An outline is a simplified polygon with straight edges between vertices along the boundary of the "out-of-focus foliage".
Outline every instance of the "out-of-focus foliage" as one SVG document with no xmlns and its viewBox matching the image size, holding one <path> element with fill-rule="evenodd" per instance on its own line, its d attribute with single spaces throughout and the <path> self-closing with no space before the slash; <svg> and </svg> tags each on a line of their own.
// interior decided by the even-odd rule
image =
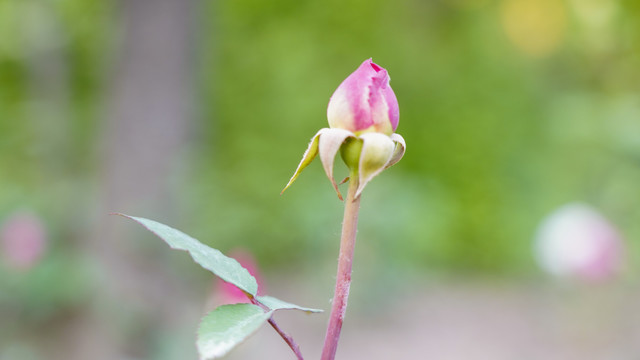
<svg viewBox="0 0 640 360">
<path fill-rule="evenodd" d="M 110 21 L 111 4 L 98 0 L 64 0 L 56 1 L 34 0 L 0 0 L 0 229 L 5 230 L 10 217 L 22 211 L 32 212 L 43 224 L 46 242 L 37 263 L 28 269 L 12 268 L 6 233 L 0 241 L 4 246 L 0 251 L 0 336 L 0 359 L 41 359 L 42 353 L 28 345 L 27 336 L 49 338 L 51 333 L 60 331 L 60 321 L 72 318 L 96 290 L 94 266 L 81 250 L 95 203 L 91 180 L 96 177 L 96 132 L 99 116 L 97 112 L 108 50 L 106 41 L 113 25 Z M 18 238 L 12 245 L 21 251 Z"/>
<path fill-rule="evenodd" d="M 109 28 L 108 16 L 110 7 L 107 2 L 90 0 L 38 1 L 1 0 L 0 5 L 0 101 L 0 130 L 2 134 L 0 145 L 0 157 L 3 169 L 11 169 L 0 173 L 0 181 L 23 186 L 49 184 L 84 175 L 92 169 L 95 140 L 94 130 L 97 120 L 95 108 L 108 52 L 105 40 L 108 33 L 118 30 Z M 6 195 L 7 191 L 1 191 L 0 196 Z"/>
<path fill-rule="evenodd" d="M 278 194 L 314 130 L 326 124 L 325 107 L 334 88 L 368 56 L 388 69 L 400 103 L 401 119 L 398 131 L 406 137 L 409 151 L 401 163 L 372 183 L 364 197 L 361 238 L 391 262 L 420 267 L 516 272 L 531 267 L 529 240 L 540 218 L 550 210 L 568 201 L 585 200 L 602 209 L 631 240 L 640 232 L 637 222 L 640 145 L 640 104 L 637 97 L 640 26 L 638 5 L 631 1 L 564 1 L 484 0 L 412 1 L 268 2 L 245 0 L 200 3 L 196 41 L 199 116 L 190 151 L 196 160 L 181 195 L 189 198 L 184 221 L 224 247 L 247 246 L 267 265 L 306 263 L 310 254 L 334 252 L 341 205 L 332 198 L 330 187 L 320 172 L 305 174 L 292 192 L 281 198 Z M 125 35 L 108 1 L 31 1 L 1 0 L 0 5 L 0 150 L 0 213 L 25 204 L 40 210 L 63 227 L 68 225 L 51 203 L 66 198 L 67 209 L 90 208 L 92 180 L 98 176 L 99 120 L 107 74 L 119 36 Z"/>
<path fill-rule="evenodd" d="M 368 56 L 389 70 L 400 105 L 401 118 L 398 130 L 407 139 L 408 151 L 401 163 L 374 181 L 364 195 L 360 238 L 388 261 L 418 266 L 497 271 L 518 271 L 530 268 L 530 238 L 542 216 L 559 205 L 577 199 L 595 204 L 613 219 L 630 239 L 638 234 L 639 165 L 640 102 L 637 95 L 640 30 L 637 5 L 630 1 L 452 1 L 282 2 L 241 1 L 212 3 L 207 13 L 212 20 L 203 45 L 205 135 L 201 139 L 203 165 L 198 171 L 201 193 L 197 198 L 211 201 L 194 205 L 203 210 L 205 232 L 232 245 L 254 241 L 250 246 L 273 263 L 296 261 L 320 249 L 326 254 L 333 252 L 338 219 L 339 206 L 330 197 L 330 187 L 320 172 L 305 174 L 282 200 L 276 195 L 316 128 L 325 125 L 325 106 L 334 88 Z"/>
<path fill-rule="evenodd" d="M 534 272 L 530 243 L 540 219 L 563 204 L 578 201 L 590 204 L 617 226 L 626 241 L 628 261 L 638 253 L 640 228 L 640 4 L 635 0 L 470 0 L 214 1 L 198 1 L 192 17 L 196 119 L 188 119 L 192 132 L 186 149 L 189 166 L 174 166 L 184 181 L 172 189 L 182 201 L 176 226 L 223 251 L 240 247 L 250 251 L 264 268 L 314 269 L 331 263 L 325 279 L 331 276 L 338 244 L 342 207 L 318 164 L 312 164 L 284 196 L 279 195 L 311 136 L 326 123 L 326 106 L 333 91 L 363 60 L 370 57 L 389 71 L 400 106 L 400 132 L 409 146 L 402 161 L 372 181 L 363 195 L 356 260 L 372 269 L 372 293 L 377 283 L 394 284 L 398 270 L 414 269 L 420 274 L 459 272 L 521 276 Z M 46 227 L 48 245 L 40 263 L 26 273 L 10 269 L 0 253 L 0 319 L 32 316 L 22 333 L 44 329 L 88 298 L 102 298 L 100 275 L 84 254 L 94 221 L 107 222 L 96 205 L 106 168 L 100 147 L 110 145 L 105 140 L 106 98 L 116 63 L 126 51 L 120 46 L 128 34 L 122 18 L 123 3 L 98 0 L 0 0 L 0 223 L 23 209 L 38 215 Z M 40 358 L 11 337 L 13 322 L 0 321 L 0 345 L 17 344 L 0 354 L 0 358 Z M 121 337 L 134 338 L 150 324 L 122 314 L 116 321 L 131 325 Z M 152 336 L 148 341 L 158 354 L 184 354 Z M 347 173 L 338 164 L 336 178 Z"/>
</svg>

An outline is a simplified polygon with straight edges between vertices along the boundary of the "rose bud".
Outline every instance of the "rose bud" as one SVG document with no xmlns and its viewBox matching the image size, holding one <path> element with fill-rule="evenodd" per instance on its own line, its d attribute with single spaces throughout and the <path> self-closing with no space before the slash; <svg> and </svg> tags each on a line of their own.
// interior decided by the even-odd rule
<svg viewBox="0 0 640 360">
<path fill-rule="evenodd" d="M 387 71 L 368 59 L 363 62 L 358 69 L 346 78 L 332 95 L 328 104 L 327 113 L 330 128 L 320 129 L 312 139 L 292 177 L 282 191 L 286 190 L 319 153 L 323 167 L 339 198 L 343 200 L 333 173 L 334 158 L 339 151 L 345 163 L 350 170 L 350 175 L 345 181 L 357 181 L 358 185 L 355 196 L 357 198 L 371 179 L 399 161 L 405 153 L 406 145 L 402 136 L 394 132 L 398 126 L 399 114 L 397 99 L 389 84 L 389 77 Z"/>
<path fill-rule="evenodd" d="M 390 135 L 396 130 L 399 120 L 399 111 L 397 99 L 389 83 L 390 79 L 386 70 L 368 59 L 363 62 L 355 71 L 344 80 L 330 98 L 327 113 L 328 121 L 331 128 L 338 128 L 350 131 L 357 135 L 366 132 L 378 132 Z"/>
</svg>

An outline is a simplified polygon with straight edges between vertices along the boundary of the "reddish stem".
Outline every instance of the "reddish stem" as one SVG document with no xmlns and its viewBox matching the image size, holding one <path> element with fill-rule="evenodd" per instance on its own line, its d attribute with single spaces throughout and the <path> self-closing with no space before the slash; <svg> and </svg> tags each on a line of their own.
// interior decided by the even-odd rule
<svg viewBox="0 0 640 360">
<path fill-rule="evenodd" d="M 281 330 L 272 317 L 268 321 L 269 323 L 283 339 L 295 354 L 298 360 L 303 360 L 303 358 L 298 345 L 295 342 L 291 336 L 290 336 L 282 330 Z"/>
<path fill-rule="evenodd" d="M 304 360 L 298 345 L 295 342 L 291 336 L 286 333 L 280 328 L 272 317 L 268 321 L 268 322 L 287 344 L 295 354 L 298 360 Z M 251 302 L 255 305 L 259 306 L 265 310 L 268 311 L 271 310 L 259 302 L 252 296 L 248 295 Z"/>
<path fill-rule="evenodd" d="M 347 197 L 345 204 L 345 208 L 337 273 L 335 290 L 330 318 L 322 353 L 321 360 L 334 360 L 347 306 L 347 302 L 350 288 L 353 256 L 355 247 L 360 197 L 355 198 L 355 194 L 358 187 L 358 174 L 352 174 Z"/>
</svg>

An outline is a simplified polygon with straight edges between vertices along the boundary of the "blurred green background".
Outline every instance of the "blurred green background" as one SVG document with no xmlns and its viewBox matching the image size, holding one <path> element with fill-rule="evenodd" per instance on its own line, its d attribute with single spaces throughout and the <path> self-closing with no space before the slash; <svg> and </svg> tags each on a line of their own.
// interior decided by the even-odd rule
<svg viewBox="0 0 640 360">
<path fill-rule="evenodd" d="M 542 218 L 557 207 L 575 200 L 591 204 L 616 225 L 626 240 L 627 275 L 635 272 L 640 229 L 640 3 L 633 0 L 462 0 L 342 1 L 0 0 L 0 223 L 17 213 L 31 213 L 42 225 L 47 238 L 36 264 L 20 271 L 0 262 L 0 359 L 82 359 L 105 338 L 103 358 L 178 359 L 193 357 L 191 338 L 200 302 L 207 296 L 211 277 L 127 220 L 106 215 L 113 211 L 164 221 L 225 252 L 240 248 L 252 253 L 276 289 L 279 275 L 318 281 L 321 307 L 330 294 L 338 245 L 342 208 L 318 163 L 314 163 L 283 196 L 279 196 L 313 133 L 326 125 L 326 105 L 334 89 L 368 57 L 388 70 L 400 105 L 400 132 L 409 145 L 404 160 L 372 181 L 363 196 L 356 269 L 369 295 L 392 297 L 386 290 L 406 282 L 425 282 L 442 277 L 482 277 L 517 283 L 539 277 L 531 252 L 531 241 Z M 176 310 L 180 305 L 191 309 L 187 316 Z M 97 324 L 112 324 L 92 335 Z M 46 340 L 52 330 L 59 336 Z"/>
</svg>

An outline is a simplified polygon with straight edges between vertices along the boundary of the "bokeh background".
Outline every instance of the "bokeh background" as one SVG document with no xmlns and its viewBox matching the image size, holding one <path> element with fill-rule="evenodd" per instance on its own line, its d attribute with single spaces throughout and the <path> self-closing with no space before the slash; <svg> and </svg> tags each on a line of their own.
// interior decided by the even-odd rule
<svg viewBox="0 0 640 360">
<path fill-rule="evenodd" d="M 225 252 L 249 252 L 260 267 L 266 293 L 303 305 L 330 309 L 342 208 L 318 163 L 314 163 L 283 196 L 279 195 L 313 134 L 326 124 L 326 104 L 337 85 L 367 57 L 388 69 L 400 106 L 400 132 L 409 144 L 405 159 L 370 183 L 363 197 L 351 301 L 338 358 L 525 359 L 634 359 L 640 356 L 640 317 L 634 307 L 640 299 L 637 271 L 640 225 L 640 2 L 633 0 L 344 0 L 338 1 L 0 0 L 0 225 L 5 229 L 0 257 L 0 360 L 78 359 L 195 359 L 194 333 L 200 316 L 218 300 L 213 276 L 130 221 L 107 214 L 121 212 L 165 222 Z M 535 264 L 532 243 L 541 220 L 558 207 L 576 201 L 589 204 L 611 222 L 623 240 L 621 271 L 597 283 L 551 277 Z M 318 358 L 327 315 L 281 314 L 282 326 L 296 336 L 308 358 Z M 265 328 L 229 356 L 233 359 L 293 358 L 270 329 Z"/>
</svg>

